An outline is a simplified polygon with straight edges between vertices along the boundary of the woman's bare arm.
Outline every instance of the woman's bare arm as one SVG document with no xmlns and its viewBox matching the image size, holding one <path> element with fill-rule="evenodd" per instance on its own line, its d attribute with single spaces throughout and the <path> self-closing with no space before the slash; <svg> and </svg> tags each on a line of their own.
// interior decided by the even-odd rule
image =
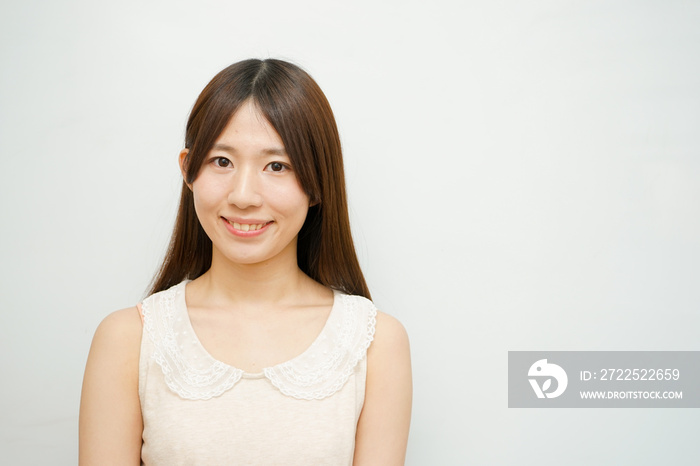
<svg viewBox="0 0 700 466">
<path fill-rule="evenodd" d="M 405 329 L 396 319 L 380 312 L 377 316 L 375 339 L 368 350 L 367 359 L 367 377 L 364 406 L 358 422 L 355 451 L 354 466 L 368 466 L 372 465 L 391 466 L 404 464 L 410 422 L 412 398 L 412 381 L 409 343 Z"/>
<path fill-rule="evenodd" d="M 138 310 L 134 307 L 115 312 L 105 318 L 96 331 L 92 343 L 86 366 L 82 390 L 79 424 L 79 462 L 80 466 L 105 465 L 140 465 L 141 440 L 143 427 L 138 394 L 138 370 L 142 325 Z"/>
</svg>

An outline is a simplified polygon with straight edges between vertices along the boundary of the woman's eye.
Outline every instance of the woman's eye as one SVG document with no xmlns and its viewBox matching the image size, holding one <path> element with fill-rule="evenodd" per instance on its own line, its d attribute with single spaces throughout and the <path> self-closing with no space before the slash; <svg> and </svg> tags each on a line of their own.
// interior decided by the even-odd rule
<svg viewBox="0 0 700 466">
<path fill-rule="evenodd" d="M 214 159 L 214 163 L 218 166 L 224 168 L 230 167 L 231 165 L 231 161 L 223 157 L 218 157 Z"/>
<path fill-rule="evenodd" d="M 278 162 L 272 162 L 267 165 L 267 168 L 271 171 L 276 172 L 280 172 L 285 170 L 289 168 L 285 164 Z"/>
</svg>

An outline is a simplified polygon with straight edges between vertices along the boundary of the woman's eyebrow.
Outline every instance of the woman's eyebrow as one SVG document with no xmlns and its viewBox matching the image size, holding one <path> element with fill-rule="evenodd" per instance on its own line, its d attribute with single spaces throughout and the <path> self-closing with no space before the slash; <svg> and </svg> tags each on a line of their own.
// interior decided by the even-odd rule
<svg viewBox="0 0 700 466">
<path fill-rule="evenodd" d="M 287 154 L 284 148 L 278 148 L 274 147 L 272 148 L 268 148 L 263 150 L 262 152 L 266 155 L 273 155 L 286 156 Z"/>
<path fill-rule="evenodd" d="M 282 155 L 286 156 L 287 154 L 284 148 L 274 147 L 269 148 L 265 148 L 260 152 L 264 155 L 278 155 L 282 156 Z M 216 150 L 223 151 L 228 153 L 233 154 L 237 152 L 235 148 L 226 144 L 222 143 L 215 143 L 211 150 Z"/>
<path fill-rule="evenodd" d="M 220 143 L 215 143 L 212 148 L 212 150 L 215 150 L 227 152 L 232 154 L 236 152 L 236 151 L 233 147 L 226 144 Z"/>
</svg>

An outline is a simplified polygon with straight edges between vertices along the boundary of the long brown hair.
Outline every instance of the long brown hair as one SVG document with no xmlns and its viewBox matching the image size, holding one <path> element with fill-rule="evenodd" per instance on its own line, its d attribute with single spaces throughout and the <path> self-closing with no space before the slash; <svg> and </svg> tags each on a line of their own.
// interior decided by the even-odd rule
<svg viewBox="0 0 700 466">
<path fill-rule="evenodd" d="M 233 115 L 244 102 L 251 99 L 281 137 L 300 184 L 312 202 L 297 240 L 297 258 L 300 269 L 323 285 L 348 293 L 370 298 L 370 293 L 359 265 L 350 230 L 341 146 L 335 119 L 327 99 L 315 81 L 303 69 L 284 61 L 273 59 L 261 60 L 251 59 L 236 63 L 224 69 L 211 80 L 198 97 L 187 122 L 185 144 L 189 152 L 185 161 L 186 169 L 175 226 L 165 258 L 152 283 L 150 294 L 167 289 L 185 279 L 195 279 L 211 268 L 212 244 L 200 224 L 195 211 L 192 191 L 188 187 L 196 178 L 207 154 Z"/>
</svg>

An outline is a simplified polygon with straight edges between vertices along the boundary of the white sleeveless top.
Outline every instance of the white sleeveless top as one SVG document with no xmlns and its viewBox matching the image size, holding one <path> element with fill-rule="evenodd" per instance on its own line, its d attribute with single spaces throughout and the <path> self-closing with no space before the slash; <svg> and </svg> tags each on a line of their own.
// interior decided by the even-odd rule
<svg viewBox="0 0 700 466">
<path fill-rule="evenodd" d="M 185 302 L 185 281 L 167 290 L 148 297 L 141 305 L 144 321 L 139 368 L 139 392 L 143 421 L 142 465 L 352 465 L 356 427 L 364 400 L 366 372 L 366 351 L 374 337 L 376 309 L 368 299 L 335 291 L 332 309 L 325 325 L 318 337 L 304 353 L 287 362 L 264 369 L 261 373 L 251 374 L 214 359 L 201 345 L 191 325 Z"/>
</svg>

